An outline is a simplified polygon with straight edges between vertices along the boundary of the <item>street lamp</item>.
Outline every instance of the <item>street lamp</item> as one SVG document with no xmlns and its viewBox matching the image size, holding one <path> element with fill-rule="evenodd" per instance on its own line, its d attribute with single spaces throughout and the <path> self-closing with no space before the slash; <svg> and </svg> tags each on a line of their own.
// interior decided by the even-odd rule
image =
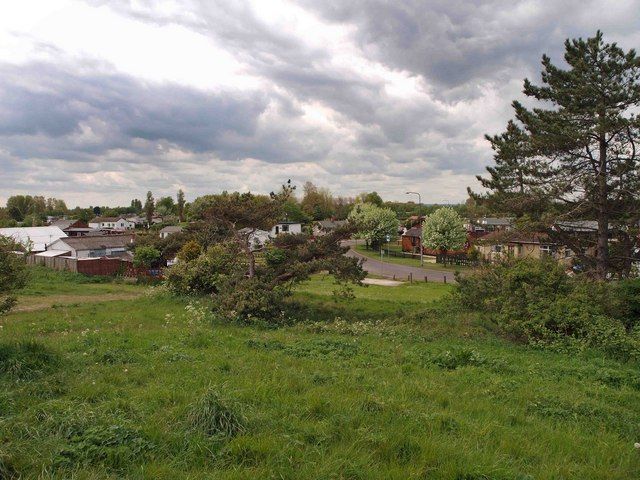
<svg viewBox="0 0 640 480">
<path fill-rule="evenodd" d="M 419 204 L 418 217 L 420 228 L 420 237 L 419 235 L 420 243 L 420 265 L 424 267 L 423 256 L 422 234 L 422 223 L 420 222 L 421 214 L 421 194 L 418 192 L 415 192 L 409 191 L 405 193 L 408 195 L 417 195 L 418 197 Z"/>
</svg>

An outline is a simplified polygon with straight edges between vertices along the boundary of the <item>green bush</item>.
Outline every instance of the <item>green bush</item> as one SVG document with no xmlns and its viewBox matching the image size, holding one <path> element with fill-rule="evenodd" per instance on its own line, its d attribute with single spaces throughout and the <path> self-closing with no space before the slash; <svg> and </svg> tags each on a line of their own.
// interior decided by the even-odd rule
<svg viewBox="0 0 640 480">
<path fill-rule="evenodd" d="M 275 287 L 258 277 L 236 279 L 225 282 L 216 298 L 216 307 L 220 315 L 231 321 L 239 322 L 243 324 L 262 323 L 273 325 L 281 325 L 287 323 L 287 318 L 283 310 L 283 301 L 290 293 L 280 285 Z"/>
<path fill-rule="evenodd" d="M 459 276 L 456 296 L 462 306 L 470 310 L 478 310 L 488 315 L 504 334 L 518 341 L 567 351 L 595 347 L 610 356 L 625 360 L 640 357 L 640 340 L 634 330 L 634 304 L 627 301 L 636 292 L 634 284 L 626 284 L 599 282 L 580 276 L 571 277 L 565 274 L 561 266 L 552 259 L 508 259 L 502 262 L 484 267 L 471 275 Z M 624 304 L 631 304 L 626 310 L 620 307 Z"/>
<path fill-rule="evenodd" d="M 197 257 L 190 260 L 182 260 L 165 271 L 166 284 L 171 291 L 177 294 L 187 295 L 192 294 L 214 294 L 220 291 L 222 284 L 233 274 L 239 264 L 237 248 L 229 244 L 217 244 L 211 246 Z"/>
</svg>

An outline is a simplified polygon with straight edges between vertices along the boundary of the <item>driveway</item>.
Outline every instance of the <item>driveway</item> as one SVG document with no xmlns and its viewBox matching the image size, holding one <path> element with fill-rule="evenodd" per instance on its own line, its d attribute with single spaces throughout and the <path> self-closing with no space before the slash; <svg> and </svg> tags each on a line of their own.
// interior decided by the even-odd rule
<svg viewBox="0 0 640 480">
<path fill-rule="evenodd" d="M 351 248 L 345 255 L 360 259 L 364 259 L 363 268 L 368 273 L 388 278 L 407 281 L 412 274 L 413 281 L 425 281 L 425 276 L 429 282 L 434 282 L 455 283 L 454 274 L 452 271 L 427 269 L 422 268 L 383 262 L 365 256 Z"/>
</svg>

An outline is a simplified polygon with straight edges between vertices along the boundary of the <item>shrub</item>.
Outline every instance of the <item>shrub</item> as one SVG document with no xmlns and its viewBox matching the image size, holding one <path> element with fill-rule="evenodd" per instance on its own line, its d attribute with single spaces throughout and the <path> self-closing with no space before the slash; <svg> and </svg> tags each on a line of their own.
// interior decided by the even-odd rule
<svg viewBox="0 0 640 480">
<path fill-rule="evenodd" d="M 134 254 L 133 262 L 134 266 L 139 267 L 150 268 L 154 267 L 158 265 L 161 259 L 161 253 L 155 248 L 151 246 L 140 246 L 135 249 Z"/>
<path fill-rule="evenodd" d="M 573 350 L 591 347 L 599 349 L 610 356 L 625 360 L 640 356 L 640 342 L 637 335 L 627 328 L 633 324 L 633 306 L 621 314 L 620 305 L 635 291 L 633 287 L 590 280 L 581 276 L 569 277 L 553 259 L 536 260 L 532 259 L 508 259 L 500 263 L 484 267 L 474 274 L 458 277 L 457 297 L 461 306 L 488 314 L 504 334 L 516 340 L 535 345 Z"/>
<path fill-rule="evenodd" d="M 166 284 L 171 291 L 178 294 L 210 294 L 219 292 L 223 283 L 234 273 L 239 263 L 237 249 L 228 244 L 217 244 L 209 247 L 206 252 L 201 253 L 197 258 L 189 261 L 182 261 L 166 270 Z"/>
<path fill-rule="evenodd" d="M 216 299 L 218 300 L 216 304 L 219 313 L 228 320 L 235 321 L 245 324 L 258 323 L 265 323 L 273 325 L 280 325 L 285 324 L 287 320 L 282 309 L 284 298 L 290 294 L 286 289 L 280 286 L 275 287 L 257 277 L 236 279 L 225 283 Z"/>
<path fill-rule="evenodd" d="M 41 343 L 33 341 L 28 342 L 0 343 L 0 375 L 7 375 L 19 380 L 27 380 L 51 371 L 57 367 L 60 362 L 59 356 Z"/>
<path fill-rule="evenodd" d="M 237 406 L 223 400 L 217 390 L 210 387 L 196 403 L 192 405 L 187 418 L 188 422 L 193 429 L 201 432 L 208 436 L 217 437 L 232 437 L 245 431 L 245 418 L 239 411 Z"/>
</svg>

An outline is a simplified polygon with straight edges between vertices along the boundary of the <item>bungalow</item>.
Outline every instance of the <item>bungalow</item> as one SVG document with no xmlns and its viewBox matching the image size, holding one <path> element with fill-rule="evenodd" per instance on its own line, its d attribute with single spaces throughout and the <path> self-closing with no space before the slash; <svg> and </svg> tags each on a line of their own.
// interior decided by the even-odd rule
<svg viewBox="0 0 640 480">
<path fill-rule="evenodd" d="M 160 238 L 164 239 L 168 237 L 169 235 L 177 233 L 181 233 L 183 229 L 181 226 L 166 226 L 160 230 L 159 234 Z"/>
<path fill-rule="evenodd" d="M 134 235 L 97 235 L 91 236 L 61 238 L 50 245 L 48 250 L 67 251 L 68 255 L 75 258 L 120 257 L 127 256 L 128 248 L 133 245 Z"/>
<path fill-rule="evenodd" d="M 104 229 L 127 230 L 131 230 L 135 228 L 135 223 L 128 220 L 123 216 L 116 217 L 96 217 L 89 221 L 89 227 L 95 229 Z"/>
<path fill-rule="evenodd" d="M 497 231 L 510 231 L 513 227 L 514 219 L 510 217 L 483 217 L 468 222 L 465 224 L 467 231 L 472 232 L 479 236 L 482 234 Z"/>
<path fill-rule="evenodd" d="M 337 229 L 338 228 L 342 227 L 349 222 L 346 220 L 339 220 L 327 219 L 318 221 L 313 224 L 313 236 L 321 236 L 326 234 Z"/>
<path fill-rule="evenodd" d="M 0 236 L 8 237 L 21 244 L 28 250 L 32 252 L 39 252 L 47 250 L 47 246 L 61 238 L 67 237 L 66 233 L 56 226 L 45 226 L 41 227 L 27 227 L 5 228 L 0 228 Z"/>
<path fill-rule="evenodd" d="M 564 263 L 570 263 L 574 253 L 568 248 L 553 242 L 546 233 L 509 232 L 497 231 L 489 234 L 483 237 L 478 241 L 476 246 L 480 254 L 480 257 L 488 261 L 494 261 L 509 255 L 514 258 L 529 258 L 540 259 L 546 256 L 550 256 Z"/>
<path fill-rule="evenodd" d="M 270 232 L 264 230 L 258 229 L 247 228 L 239 229 L 238 233 L 242 236 L 246 237 L 246 241 L 252 251 L 261 250 L 267 242 L 271 239 Z"/>
<path fill-rule="evenodd" d="M 277 236 L 281 234 L 298 234 L 302 233 L 302 224 L 299 222 L 282 221 L 277 224 L 273 226 L 270 232 L 270 236 L 273 237 Z"/>
</svg>

